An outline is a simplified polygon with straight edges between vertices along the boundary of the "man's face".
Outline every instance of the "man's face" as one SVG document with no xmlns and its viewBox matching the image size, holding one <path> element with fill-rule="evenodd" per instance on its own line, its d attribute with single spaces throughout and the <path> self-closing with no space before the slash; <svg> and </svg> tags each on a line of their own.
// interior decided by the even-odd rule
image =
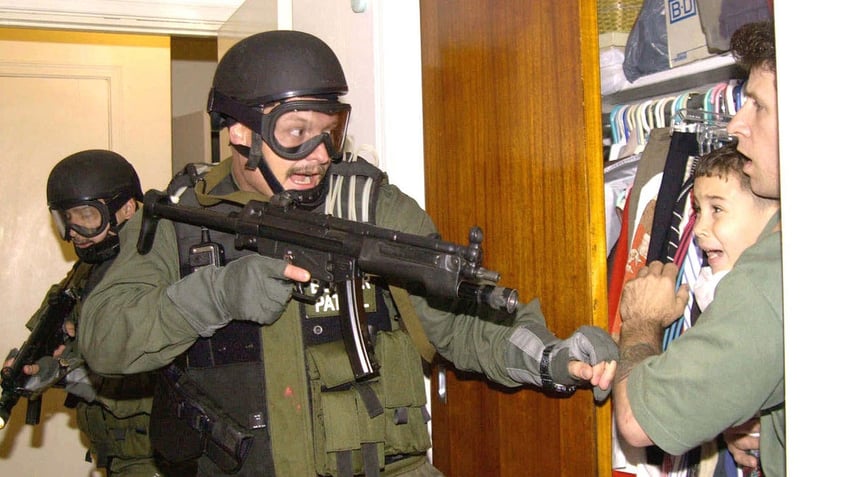
<svg viewBox="0 0 848 477">
<path fill-rule="evenodd" d="M 103 241 L 108 233 L 108 227 L 98 234 L 94 236 L 87 236 L 91 233 L 80 233 L 77 228 L 87 231 L 95 231 L 100 229 L 104 220 L 108 221 L 108 217 L 103 217 L 100 210 L 92 205 L 80 205 L 63 211 L 64 222 L 70 227 L 69 231 L 70 239 L 76 247 L 83 248 L 87 248 Z"/>
<path fill-rule="evenodd" d="M 780 199 L 778 112 L 775 73 L 761 68 L 753 68 L 745 85 L 746 101 L 728 125 L 728 132 L 738 139 L 737 149 L 749 159 L 744 167 L 744 172 L 751 178 L 751 187 L 754 193 L 763 197 L 775 199 Z"/>
<path fill-rule="evenodd" d="M 269 168 L 285 190 L 308 190 L 318 186 L 323 179 L 331 163 L 331 159 L 325 145 L 321 143 L 305 157 L 298 160 L 287 160 L 276 154 L 266 142 L 262 142 L 262 153 Z M 337 126 L 338 116 L 314 111 L 297 111 L 286 114 L 285 122 L 281 121 L 280 126 L 286 125 L 285 131 L 277 131 L 277 136 L 296 137 L 299 141 L 304 142 L 324 132 L 333 130 Z M 273 193 L 258 169 L 252 171 L 239 168 L 243 171 L 243 177 L 248 185 L 247 189 L 252 189 L 270 197 Z M 252 140 L 251 130 L 240 124 L 235 124 L 232 129 L 241 143 L 249 146 Z M 233 141 L 233 134 L 231 131 L 231 143 L 240 144 Z"/>
<path fill-rule="evenodd" d="M 111 227 L 107 226 L 103 231 L 96 235 L 92 236 L 86 236 L 78 232 L 76 228 L 93 231 L 98 230 L 104 222 L 108 223 L 109 217 L 104 217 L 100 209 L 91 205 L 81 205 L 63 211 L 64 221 L 75 226 L 70 228 L 69 233 L 70 239 L 77 248 L 87 248 L 95 245 L 101 242 L 110 234 L 115 234 Z M 115 214 L 118 225 L 128 220 L 133 215 L 135 208 L 134 203 L 131 208 L 129 202 L 121 207 Z M 101 198 L 99 202 L 106 204 Z"/>
</svg>

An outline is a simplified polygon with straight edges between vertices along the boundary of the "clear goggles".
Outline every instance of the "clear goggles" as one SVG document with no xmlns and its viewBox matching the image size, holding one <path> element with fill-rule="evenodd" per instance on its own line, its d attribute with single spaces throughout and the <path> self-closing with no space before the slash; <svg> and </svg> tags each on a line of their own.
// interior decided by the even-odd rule
<svg viewBox="0 0 848 477">
<path fill-rule="evenodd" d="M 288 160 L 300 160 L 312 153 L 320 144 L 324 145 L 330 158 L 336 161 L 342 157 L 351 106 L 343 103 L 312 100 L 296 100 L 279 104 L 262 117 L 261 136 L 276 154 Z"/>
<path fill-rule="evenodd" d="M 221 113 L 231 117 L 261 135 L 262 138 L 277 155 L 288 160 L 299 160 L 309 156 L 320 144 L 324 145 L 330 158 L 337 162 L 343 156 L 345 139 L 351 111 L 351 106 L 333 99 L 306 98 L 290 100 L 276 104 L 268 113 L 263 113 L 262 108 L 251 107 L 213 90 L 210 94 L 208 109 L 211 112 Z"/>
<path fill-rule="evenodd" d="M 107 204 L 98 200 L 82 202 L 77 205 L 65 209 L 49 208 L 60 236 L 68 242 L 71 238 L 71 229 L 81 236 L 89 239 L 98 236 L 109 227 L 110 212 Z"/>
</svg>

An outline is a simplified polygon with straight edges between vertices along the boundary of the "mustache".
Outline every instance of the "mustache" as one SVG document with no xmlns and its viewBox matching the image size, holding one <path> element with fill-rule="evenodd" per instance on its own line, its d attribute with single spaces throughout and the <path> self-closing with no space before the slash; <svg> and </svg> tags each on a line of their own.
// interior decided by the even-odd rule
<svg viewBox="0 0 848 477">
<path fill-rule="evenodd" d="M 296 165 L 291 168 L 287 171 L 287 176 L 296 175 L 320 175 L 326 172 L 330 165 L 310 164 L 307 165 Z"/>
</svg>

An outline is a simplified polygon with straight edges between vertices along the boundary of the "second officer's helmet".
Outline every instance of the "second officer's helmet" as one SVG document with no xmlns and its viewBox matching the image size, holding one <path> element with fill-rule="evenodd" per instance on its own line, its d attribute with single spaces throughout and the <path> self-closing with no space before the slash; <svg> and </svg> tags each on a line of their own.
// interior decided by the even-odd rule
<svg viewBox="0 0 848 477">
<path fill-rule="evenodd" d="M 143 197 L 138 176 L 132 165 L 122 155 L 107 150 L 93 149 L 75 153 L 59 161 L 50 172 L 47 182 L 47 201 L 60 235 L 66 241 L 71 240 L 71 230 L 86 238 L 95 238 L 110 227 L 117 229 L 116 212 L 130 199 L 141 201 Z M 93 249 L 85 253 L 94 253 Z"/>
</svg>

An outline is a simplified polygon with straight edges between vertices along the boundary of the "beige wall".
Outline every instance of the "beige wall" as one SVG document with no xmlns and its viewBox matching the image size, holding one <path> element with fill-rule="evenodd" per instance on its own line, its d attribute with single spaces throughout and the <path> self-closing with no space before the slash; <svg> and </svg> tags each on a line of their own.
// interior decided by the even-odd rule
<svg viewBox="0 0 848 477">
<path fill-rule="evenodd" d="M 182 169 L 185 164 L 196 162 L 211 162 L 210 122 L 206 109 L 208 96 L 217 63 L 217 40 L 208 38 L 198 39 L 183 38 L 171 39 L 171 83 L 172 105 L 172 171 L 176 172 Z"/>
<path fill-rule="evenodd" d="M 72 248 L 59 241 L 53 229 L 46 206 L 45 189 L 47 175 L 55 162 L 72 153 L 89 148 L 113 149 L 128 158 L 137 169 L 144 189 L 164 186 L 171 175 L 170 154 L 170 50 L 168 37 L 60 32 L 17 29 L 0 29 L 0 150 L 4 151 L 0 181 L 0 249 L 4 250 L 4 267 L 0 268 L 0 302 L 5 306 L 0 322 L 0 355 L 24 342 L 28 334 L 24 325 L 39 305 L 50 285 L 62 279 L 75 259 Z M 51 391 L 47 397 L 39 427 L 23 426 L 25 403 L 17 405 L 8 426 L 0 432 L 0 475 L 89 475 L 94 466 L 84 461 L 84 447 L 72 412 L 62 408 L 63 392 Z"/>
</svg>

